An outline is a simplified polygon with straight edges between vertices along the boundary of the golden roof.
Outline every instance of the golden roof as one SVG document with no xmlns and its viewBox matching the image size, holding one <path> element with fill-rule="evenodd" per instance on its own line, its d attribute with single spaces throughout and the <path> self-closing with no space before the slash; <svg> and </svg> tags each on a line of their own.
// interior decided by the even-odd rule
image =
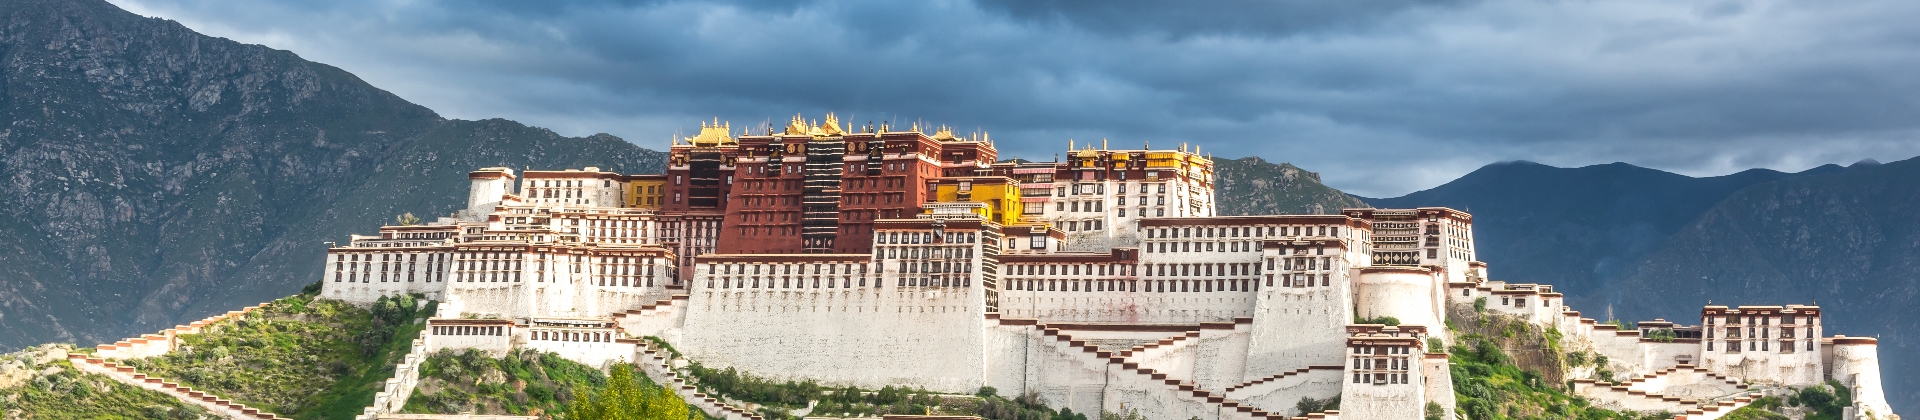
<svg viewBox="0 0 1920 420">
<path fill-rule="evenodd" d="M 832 113 L 827 113 L 824 124 L 811 123 L 798 114 L 791 118 L 789 123 L 784 130 L 784 134 L 791 135 L 798 135 L 803 134 L 817 137 L 840 136 L 846 133 L 840 125 L 836 115 Z"/>
<path fill-rule="evenodd" d="M 717 118 L 710 124 L 707 122 L 702 122 L 700 133 L 688 141 L 697 147 L 713 147 L 724 145 L 737 144 L 736 140 L 730 136 L 730 123 L 724 123 L 717 120 Z"/>
</svg>

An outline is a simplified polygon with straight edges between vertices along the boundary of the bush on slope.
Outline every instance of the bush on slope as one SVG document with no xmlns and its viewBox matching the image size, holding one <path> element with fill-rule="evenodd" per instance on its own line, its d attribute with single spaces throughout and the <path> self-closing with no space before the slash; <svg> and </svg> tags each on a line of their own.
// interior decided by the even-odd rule
<svg viewBox="0 0 1920 420">
<path fill-rule="evenodd" d="M 459 351 L 443 350 L 432 354 L 422 363 L 420 381 L 403 409 L 403 413 L 428 414 L 546 415 L 561 413 L 568 404 L 606 388 L 607 377 L 595 368 L 562 358 L 556 354 L 523 349 L 498 358 L 490 357 L 484 352 L 468 349 Z"/>
<path fill-rule="evenodd" d="M 367 310 L 339 301 L 319 299 L 311 292 L 276 300 L 262 309 L 206 328 L 203 333 L 182 336 L 180 349 L 160 357 L 123 361 L 149 375 L 161 377 L 278 415 L 298 419 L 350 419 L 368 405 L 423 328 L 416 318 L 432 312 L 433 304 L 417 311 L 415 297 L 382 298 Z"/>
<path fill-rule="evenodd" d="M 207 419 L 218 418 L 202 408 L 161 393 L 127 385 L 100 375 L 80 372 L 64 359 L 37 366 L 43 372 L 57 370 L 34 378 L 9 388 L 0 389 L 0 418 L 13 419 L 56 419 L 77 418 L 100 419 Z"/>
</svg>

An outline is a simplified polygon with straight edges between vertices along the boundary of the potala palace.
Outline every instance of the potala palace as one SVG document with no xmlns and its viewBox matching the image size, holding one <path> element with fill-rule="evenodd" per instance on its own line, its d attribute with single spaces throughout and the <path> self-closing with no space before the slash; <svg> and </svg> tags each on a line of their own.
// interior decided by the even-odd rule
<svg viewBox="0 0 1920 420">
<path fill-rule="evenodd" d="M 1574 392 L 1603 407 L 1712 419 L 1744 403 L 1755 390 L 1839 381 L 1853 391 L 1855 418 L 1896 418 L 1883 398 L 1874 338 L 1823 335 L 1820 306 L 1704 306 L 1696 325 L 1651 320 L 1630 331 L 1581 316 L 1549 285 L 1495 281 L 1487 264 L 1476 260 L 1472 214 L 1448 208 L 1344 209 L 1337 214 L 1233 216 L 1215 214 L 1213 161 L 1189 147 L 1128 149 L 1077 143 L 1054 162 L 1001 162 L 988 138 L 932 128 L 844 127 L 830 115 L 820 123 L 796 118 L 783 129 L 748 134 L 716 122 L 673 144 L 665 174 L 623 175 L 592 168 L 556 170 L 476 169 L 465 209 L 437 220 L 382 227 L 376 235 L 356 235 L 328 250 L 322 296 L 365 304 L 385 295 L 420 293 L 442 303 L 423 340 L 424 348 L 541 349 L 596 366 L 651 359 L 644 336 L 658 336 L 695 362 L 761 375 L 867 388 L 900 385 L 964 394 L 989 385 L 1004 394 L 1036 392 L 1050 404 L 1085 413 L 1137 411 L 1152 419 L 1346 418 L 1420 419 L 1428 402 L 1454 407 L 1447 357 L 1436 346 L 1450 344 L 1449 312 L 1484 310 L 1560 332 L 1563 347 L 1609 357 L 1619 384 L 1573 378 Z M 1338 411 L 1294 413 L 1297 400 L 1338 397 Z M 749 414 L 696 403 L 716 416 L 746 419 Z M 380 403 L 398 408 L 409 392 L 397 392 Z M 1357 322 L 1394 317 L 1399 326 Z"/>
</svg>

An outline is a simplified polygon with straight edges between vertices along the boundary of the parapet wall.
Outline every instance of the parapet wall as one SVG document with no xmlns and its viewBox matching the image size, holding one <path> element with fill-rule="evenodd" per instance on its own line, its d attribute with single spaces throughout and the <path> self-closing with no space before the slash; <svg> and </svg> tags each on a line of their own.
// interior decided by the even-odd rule
<svg viewBox="0 0 1920 420">
<path fill-rule="evenodd" d="M 102 375 L 122 383 L 162 393 L 188 403 L 200 406 L 220 415 L 236 419 L 286 420 L 279 416 L 224 399 L 189 387 L 139 373 L 132 367 L 119 365 L 104 359 L 75 353 L 68 356 L 71 363 L 79 370 Z"/>
<path fill-rule="evenodd" d="M 411 344 L 409 352 L 395 368 L 393 376 L 383 383 L 382 389 L 375 394 L 373 403 L 369 407 L 365 408 L 360 416 L 356 416 L 356 420 L 375 420 L 378 415 L 399 412 L 406 403 L 418 382 L 420 365 L 426 358 L 428 348 L 426 341 L 430 336 L 417 337 Z"/>
<path fill-rule="evenodd" d="M 272 304 L 268 302 L 213 316 L 152 334 L 146 334 L 139 337 L 121 340 L 114 343 L 97 345 L 95 355 L 105 359 L 133 359 L 153 357 L 166 354 L 176 348 L 179 336 L 189 334 L 198 334 L 205 328 L 219 322 L 241 316 Z"/>
</svg>

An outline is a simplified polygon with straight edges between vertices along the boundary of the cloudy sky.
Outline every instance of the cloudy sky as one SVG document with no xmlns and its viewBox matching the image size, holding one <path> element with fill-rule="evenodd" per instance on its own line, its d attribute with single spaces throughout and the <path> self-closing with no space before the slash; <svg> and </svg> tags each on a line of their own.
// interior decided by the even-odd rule
<svg viewBox="0 0 1920 420">
<path fill-rule="evenodd" d="M 1620 161 L 1702 177 L 1761 167 L 1792 171 L 1868 158 L 1892 162 L 1920 153 L 1920 1 L 1226 1 L 800 1 L 796 2 L 316 0 L 109 0 L 135 13 L 177 20 L 200 32 L 283 49 L 351 71 L 373 84 L 453 118 L 508 118 L 575 136 L 604 132 L 659 150 L 674 133 L 693 133 L 699 121 L 718 117 L 740 127 L 835 111 L 846 121 L 925 121 L 990 132 L 1005 155 L 1049 160 L 1072 140 L 1110 139 L 1116 146 L 1194 144 L 1219 157 L 1259 156 L 1319 171 L 1330 185 L 1364 196 L 1394 196 L 1440 184 L 1490 162 L 1521 159 L 1569 167 Z"/>
</svg>

